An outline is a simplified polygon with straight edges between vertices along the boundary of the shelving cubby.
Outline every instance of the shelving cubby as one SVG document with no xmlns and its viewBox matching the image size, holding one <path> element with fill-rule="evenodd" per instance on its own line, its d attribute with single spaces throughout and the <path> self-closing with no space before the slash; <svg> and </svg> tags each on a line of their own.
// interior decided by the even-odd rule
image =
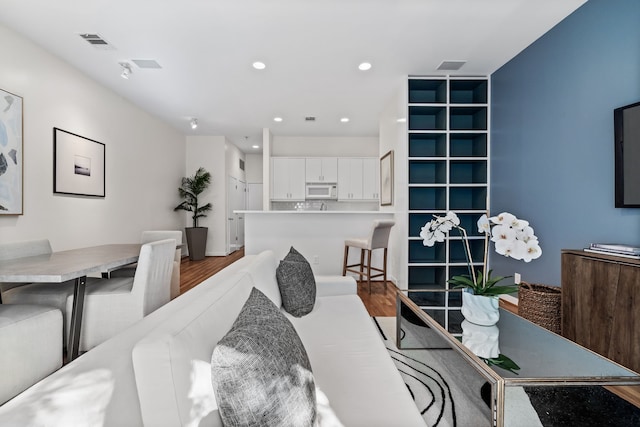
<svg viewBox="0 0 640 427">
<path fill-rule="evenodd" d="M 419 236 L 422 227 L 436 215 L 444 215 L 449 209 L 456 212 L 469 238 L 474 268 L 482 265 L 485 240 L 477 229 L 477 221 L 488 210 L 489 154 L 490 93 L 489 80 L 485 77 L 468 77 L 447 76 L 443 77 L 410 77 L 408 81 L 407 129 L 408 237 L 407 235 L 409 297 L 452 332 L 459 333 L 461 319 L 461 295 L 459 291 L 443 293 L 425 293 L 418 290 L 451 289 L 447 281 L 453 276 L 469 274 L 462 237 L 453 230 L 446 240 L 431 247 L 426 247 Z"/>
</svg>

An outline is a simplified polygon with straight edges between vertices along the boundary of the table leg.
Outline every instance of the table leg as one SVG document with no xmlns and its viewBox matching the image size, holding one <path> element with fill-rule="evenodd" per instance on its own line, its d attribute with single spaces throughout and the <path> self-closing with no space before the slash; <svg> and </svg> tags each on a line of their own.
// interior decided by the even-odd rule
<svg viewBox="0 0 640 427">
<path fill-rule="evenodd" d="M 84 299 L 86 280 L 86 275 L 75 279 L 74 294 L 73 305 L 70 324 L 70 328 L 67 348 L 69 361 L 73 360 L 78 357 L 79 349 L 79 343 L 83 311 Z"/>
</svg>

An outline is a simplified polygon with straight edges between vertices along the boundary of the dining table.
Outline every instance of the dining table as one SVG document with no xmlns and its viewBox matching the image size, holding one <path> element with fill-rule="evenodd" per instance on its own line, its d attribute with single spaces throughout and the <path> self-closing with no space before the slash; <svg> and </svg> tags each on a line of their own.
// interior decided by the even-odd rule
<svg viewBox="0 0 640 427">
<path fill-rule="evenodd" d="M 68 340 L 67 352 L 69 361 L 78 357 L 84 302 L 85 288 L 88 275 L 112 270 L 138 261 L 141 244 L 108 244 L 98 246 L 55 252 L 48 254 L 18 258 L 0 261 L 0 282 L 29 283 L 62 283 L 71 280 L 75 281 L 73 302 Z"/>
</svg>

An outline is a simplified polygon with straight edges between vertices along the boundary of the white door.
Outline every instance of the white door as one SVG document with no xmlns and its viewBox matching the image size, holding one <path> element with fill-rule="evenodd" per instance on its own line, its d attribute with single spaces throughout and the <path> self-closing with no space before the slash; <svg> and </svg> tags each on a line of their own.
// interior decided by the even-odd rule
<svg viewBox="0 0 640 427">
<path fill-rule="evenodd" d="M 236 215 L 234 212 L 236 204 L 238 182 L 236 178 L 229 176 L 228 179 L 227 204 L 227 253 L 231 253 L 237 250 L 237 222 Z"/>
</svg>

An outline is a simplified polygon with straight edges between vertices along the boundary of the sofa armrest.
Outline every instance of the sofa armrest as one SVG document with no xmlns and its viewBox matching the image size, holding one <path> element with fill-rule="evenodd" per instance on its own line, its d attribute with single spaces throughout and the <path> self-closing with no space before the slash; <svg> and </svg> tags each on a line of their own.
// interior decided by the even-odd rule
<svg viewBox="0 0 640 427">
<path fill-rule="evenodd" d="M 354 278 L 350 276 L 315 276 L 317 292 L 317 297 L 345 295 L 357 295 L 357 284 Z"/>
</svg>

